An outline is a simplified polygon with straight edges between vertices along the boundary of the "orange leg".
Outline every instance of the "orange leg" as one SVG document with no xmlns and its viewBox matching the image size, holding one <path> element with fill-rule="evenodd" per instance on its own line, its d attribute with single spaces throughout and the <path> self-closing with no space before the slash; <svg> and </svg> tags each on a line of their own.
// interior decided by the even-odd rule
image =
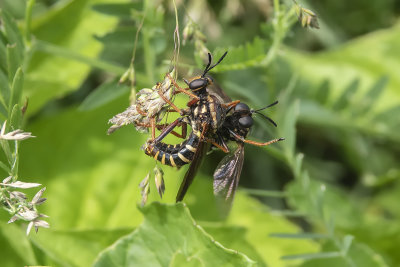
<svg viewBox="0 0 400 267">
<path fill-rule="evenodd" d="M 276 143 L 276 142 L 285 140 L 284 138 L 274 139 L 264 143 L 254 141 L 250 140 L 247 140 L 230 130 L 230 132 L 236 139 L 245 143 L 246 143 L 258 146 L 267 146 L 271 144 Z"/>
<path fill-rule="evenodd" d="M 181 124 L 183 125 L 176 125 L 182 127 L 182 130 L 180 134 L 174 131 L 171 131 L 170 133 L 179 138 L 185 139 L 187 135 L 187 127 L 186 123 Z M 139 123 L 135 123 L 136 126 L 151 128 L 152 128 L 152 132 L 153 131 L 153 127 L 151 123 L 149 124 Z M 155 124 L 155 128 L 156 128 L 161 131 L 166 127 L 170 126 L 168 125 L 170 124 Z M 154 140 L 155 136 L 154 139 L 152 136 L 152 140 Z M 153 134 L 153 132 L 151 133 Z"/>
<path fill-rule="evenodd" d="M 142 110 L 141 109 L 139 106 L 140 105 L 136 105 L 136 110 L 139 114 L 143 116 L 147 116 L 147 113 Z"/>
<path fill-rule="evenodd" d="M 228 103 L 222 104 L 221 103 L 222 107 L 226 108 L 235 107 L 239 102 L 240 104 L 240 100 L 236 100 Z"/>
<path fill-rule="evenodd" d="M 181 92 L 191 97 L 191 98 L 198 99 L 199 99 L 199 97 L 189 91 L 189 90 L 181 88 L 169 74 L 167 74 L 167 76 L 170 80 L 174 86 L 178 91 L 177 93 L 176 91 L 176 94 L 180 92 Z"/>
<path fill-rule="evenodd" d="M 155 138 L 155 131 L 156 127 L 155 118 L 151 118 L 151 136 L 153 141 Z"/>
<path fill-rule="evenodd" d="M 182 110 L 180 109 L 175 105 L 168 99 L 165 97 L 161 91 L 157 91 L 159 95 L 165 102 L 171 106 L 174 110 L 182 115 L 183 115 Z"/>
<path fill-rule="evenodd" d="M 227 149 L 227 148 L 220 145 L 214 141 L 208 138 L 205 138 L 206 141 L 210 143 L 216 147 L 220 149 L 225 153 L 229 153 L 229 149 Z"/>
</svg>

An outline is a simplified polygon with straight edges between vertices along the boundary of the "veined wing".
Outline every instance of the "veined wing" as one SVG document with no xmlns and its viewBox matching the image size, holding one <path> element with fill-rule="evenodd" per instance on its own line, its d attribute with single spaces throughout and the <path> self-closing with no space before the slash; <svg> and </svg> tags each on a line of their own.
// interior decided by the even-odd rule
<svg viewBox="0 0 400 267">
<path fill-rule="evenodd" d="M 214 173 L 214 180 L 213 184 L 214 190 L 214 195 L 225 202 L 225 206 L 227 207 L 227 211 L 229 211 L 231 205 L 238 185 L 243 165 L 244 157 L 244 143 L 237 142 L 238 146 L 234 153 L 224 157 L 217 167 Z"/>
</svg>

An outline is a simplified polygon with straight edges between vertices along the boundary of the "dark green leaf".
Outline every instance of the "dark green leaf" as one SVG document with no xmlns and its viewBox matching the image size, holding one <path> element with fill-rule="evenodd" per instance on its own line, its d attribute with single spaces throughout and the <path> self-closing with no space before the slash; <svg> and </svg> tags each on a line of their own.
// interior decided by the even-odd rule
<svg viewBox="0 0 400 267">
<path fill-rule="evenodd" d="M 220 72 L 232 70 L 238 70 L 256 66 L 262 66 L 263 62 L 267 56 L 271 43 L 269 40 L 265 40 L 258 37 L 255 37 L 253 41 L 237 47 L 229 48 L 217 48 L 213 53 L 214 58 L 217 58 L 222 55 L 225 51 L 229 51 L 228 56 L 224 59 L 224 63 L 213 69 L 213 72 Z"/>
<path fill-rule="evenodd" d="M 130 3 L 115 3 L 97 4 L 93 6 L 93 9 L 98 12 L 108 15 L 115 16 L 117 16 L 121 18 L 132 18 L 132 10 L 141 10 L 142 8 L 142 2 L 140 1 L 135 0 Z"/>
<path fill-rule="evenodd" d="M 357 114 L 364 114 L 374 109 L 374 104 L 378 102 L 379 98 L 382 94 L 389 81 L 388 77 L 384 76 L 377 80 L 375 84 L 373 84 L 369 90 L 362 98 L 359 102 L 358 105 L 355 106 Z"/>
<path fill-rule="evenodd" d="M 342 93 L 338 99 L 337 99 L 333 105 L 333 109 L 336 110 L 341 110 L 347 108 L 350 103 L 351 103 L 351 99 L 358 89 L 360 81 L 358 80 L 360 79 L 355 79 L 350 83 Z"/>
<path fill-rule="evenodd" d="M 330 93 L 330 84 L 329 80 L 325 79 L 317 89 L 316 96 L 315 96 L 317 101 L 323 105 L 326 103 L 329 97 Z"/>
<path fill-rule="evenodd" d="M 7 43 L 5 38 L 3 34 L 4 33 L 0 31 L 0 58 L 5 59 L 6 57 L 6 43 Z M 7 72 L 7 61 L 5 60 L 0 60 L 0 72 Z"/>
<path fill-rule="evenodd" d="M 0 101 L 2 106 L 7 110 L 8 110 L 10 99 L 10 91 L 11 91 L 9 83 L 8 78 L 4 73 L 0 71 L 0 91 L 1 97 Z M 7 112 L 6 113 L 7 115 Z"/>
<path fill-rule="evenodd" d="M 94 91 L 89 95 L 88 95 L 80 106 L 79 109 L 83 111 L 91 110 L 99 107 L 121 96 L 129 91 L 129 87 L 125 85 L 120 85 L 116 79 L 107 83 L 104 83 L 101 85 Z"/>
</svg>

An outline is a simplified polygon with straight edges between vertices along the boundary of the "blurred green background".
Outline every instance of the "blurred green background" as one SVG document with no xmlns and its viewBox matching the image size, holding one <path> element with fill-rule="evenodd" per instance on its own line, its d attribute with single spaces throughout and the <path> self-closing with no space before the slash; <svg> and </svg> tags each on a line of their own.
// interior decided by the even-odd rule
<svg viewBox="0 0 400 267">
<path fill-rule="evenodd" d="M 143 27 L 139 35 L 135 63 L 136 89 L 150 88 L 168 72 L 174 48 L 173 33 L 176 25 L 173 1 L 37 0 L 33 6 L 31 24 L 26 23 L 26 0 L 1 0 L 0 71 L 8 73 L 5 48 L 13 45 L 4 28 L 4 13 L 14 17 L 25 45 L 21 66 L 24 72 L 23 100 L 28 97 L 29 105 L 22 128 L 38 137 L 20 143 L 19 179 L 28 182 L 38 182 L 47 188 L 43 196 L 48 200 L 38 209 L 49 216 L 50 228 L 25 236 L 26 223 L 7 224 L 9 213 L 0 212 L 0 237 L 2 266 L 42 265 L 63 266 L 87 266 L 96 261 L 96 266 L 221 266 L 261 265 L 267 266 L 398 266 L 400 262 L 400 208 L 398 204 L 400 192 L 400 138 L 396 133 L 400 128 L 400 79 L 398 73 L 400 66 L 400 1 L 391 0 L 317 1 L 297 1 L 300 5 L 317 13 L 320 29 L 303 28 L 297 20 L 293 1 L 247 0 L 176 0 L 180 34 L 191 18 L 208 40 L 194 39 L 181 46 L 179 61 L 179 78 L 194 76 L 203 68 L 202 58 L 207 48 L 217 57 L 227 50 L 229 55 L 213 72 L 213 77 L 232 99 L 239 99 L 257 109 L 278 100 L 280 104 L 264 112 L 278 123 L 277 129 L 258 117 L 249 139 L 263 141 L 285 136 L 286 141 L 264 148 L 246 145 L 244 165 L 239 188 L 231 213 L 226 221 L 220 221 L 212 192 L 212 173 L 224 154 L 218 151 L 208 155 L 184 202 L 188 205 L 172 205 L 186 168 L 178 170 L 163 166 L 166 191 L 161 201 L 152 179 L 148 203 L 157 201 L 165 204 L 150 203 L 143 209 L 138 208 L 141 198 L 138 184 L 155 165 L 154 160 L 144 155 L 140 148 L 149 135 L 137 133 L 131 125 L 107 137 L 108 119 L 129 107 L 130 85 L 118 85 L 117 81 L 129 66 L 136 32 L 144 15 Z M 176 101 L 182 107 L 188 99 L 181 97 Z M 170 136 L 167 142 L 179 142 Z"/>
</svg>

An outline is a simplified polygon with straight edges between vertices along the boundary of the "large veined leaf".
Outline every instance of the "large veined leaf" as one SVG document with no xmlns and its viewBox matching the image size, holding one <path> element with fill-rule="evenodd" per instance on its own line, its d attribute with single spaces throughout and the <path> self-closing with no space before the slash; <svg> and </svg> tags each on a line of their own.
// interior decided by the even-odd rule
<svg viewBox="0 0 400 267">
<path fill-rule="evenodd" d="M 142 209 L 145 219 L 142 225 L 131 234 L 121 239 L 116 243 L 100 255 L 94 266 L 181 266 L 187 263 L 191 266 L 252 266 L 256 263 L 246 256 L 236 251 L 227 249 L 214 240 L 192 219 L 188 210 L 182 203 L 171 205 L 164 205 L 157 203 L 153 203 Z"/>
<path fill-rule="evenodd" d="M 109 246 L 119 238 L 131 232 L 131 228 L 126 229 L 104 230 L 65 230 L 67 231 L 56 230 L 40 231 L 40 233 L 33 236 L 31 238 L 33 246 L 38 247 L 45 256 L 45 262 L 40 263 L 52 266 L 91 266 L 99 253 L 106 247 Z"/>
</svg>

